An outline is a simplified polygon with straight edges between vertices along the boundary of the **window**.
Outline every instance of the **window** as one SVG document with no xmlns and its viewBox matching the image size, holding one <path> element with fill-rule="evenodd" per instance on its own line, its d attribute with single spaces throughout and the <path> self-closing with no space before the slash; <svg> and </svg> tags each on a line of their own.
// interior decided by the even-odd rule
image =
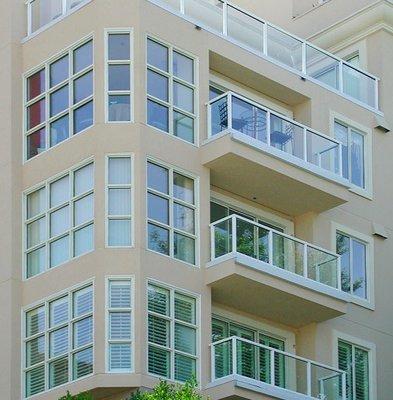
<svg viewBox="0 0 393 400">
<path fill-rule="evenodd" d="M 77 6 L 88 3 L 91 0 L 27 0 L 28 14 L 28 34 L 30 35 L 38 30 L 54 21 L 59 20 L 64 15 L 68 14 L 74 10 Z"/>
<path fill-rule="evenodd" d="M 46 301 L 39 305 L 24 312 L 24 337 L 23 341 L 24 363 L 23 368 L 25 397 L 29 397 L 74 380 L 87 376 L 93 372 L 93 289 L 92 285 L 72 290 L 57 297 Z"/>
<path fill-rule="evenodd" d="M 117 278 L 113 277 L 108 279 L 107 292 L 107 328 L 108 350 L 107 367 L 109 372 L 129 372 L 133 370 L 132 355 L 132 339 L 133 335 L 132 328 L 132 321 L 133 317 L 132 310 L 133 295 L 132 282 L 131 278 Z"/>
<path fill-rule="evenodd" d="M 44 183 L 40 187 L 25 194 L 25 277 L 29 278 L 66 262 L 70 259 L 81 255 L 93 250 L 94 210 L 94 164 L 91 162 L 87 164 L 76 168 Z"/>
<path fill-rule="evenodd" d="M 196 298 L 182 292 L 152 284 L 148 284 L 148 372 L 166 379 L 172 379 L 183 382 L 197 375 L 198 345 L 197 308 L 197 302 Z"/>
<path fill-rule="evenodd" d="M 342 290 L 360 298 L 367 299 L 368 297 L 368 281 L 367 276 L 368 272 L 367 259 L 367 244 L 364 242 L 356 238 L 341 232 L 336 232 L 336 251 L 341 257 L 341 282 Z"/>
<path fill-rule="evenodd" d="M 25 83 L 26 88 L 25 101 L 25 156 L 27 160 L 72 137 L 93 125 L 93 41 L 89 40 L 68 50 L 54 60 L 49 61 L 37 71 L 27 76 Z"/>
<path fill-rule="evenodd" d="M 196 119 L 197 110 L 195 76 L 196 76 L 195 65 L 195 60 L 189 56 L 174 48 L 149 38 L 147 40 L 147 123 L 152 126 L 189 142 L 195 143 Z"/>
<path fill-rule="evenodd" d="M 147 167 L 147 192 L 148 222 L 147 226 L 148 234 L 148 248 L 156 252 L 173 257 L 177 259 L 194 265 L 196 264 L 197 218 L 195 179 L 168 167 L 163 166 L 148 160 Z"/>
<path fill-rule="evenodd" d="M 340 141 L 342 145 L 342 159 L 343 177 L 348 179 L 354 185 L 364 189 L 366 185 L 365 172 L 365 135 L 356 130 L 336 121 L 335 124 L 335 138 Z"/>
<path fill-rule="evenodd" d="M 132 246 L 132 196 L 133 192 L 132 183 L 132 160 L 131 156 L 115 155 L 108 156 L 107 167 L 107 245 L 111 247 L 128 247 Z"/>
<path fill-rule="evenodd" d="M 131 59 L 132 55 L 131 34 L 129 30 L 127 31 L 110 31 L 107 35 L 106 73 L 107 75 L 106 83 L 107 99 L 107 122 L 130 122 L 132 119 L 132 106 L 131 102 L 132 90 L 132 64 Z"/>
<path fill-rule="evenodd" d="M 346 381 L 346 395 L 348 400 L 370 400 L 370 383 L 369 379 L 370 375 L 369 360 L 369 350 L 368 350 L 345 341 L 339 340 L 338 343 L 338 368 L 347 372 Z M 340 388 L 340 392 L 342 392 L 342 388 Z"/>
</svg>

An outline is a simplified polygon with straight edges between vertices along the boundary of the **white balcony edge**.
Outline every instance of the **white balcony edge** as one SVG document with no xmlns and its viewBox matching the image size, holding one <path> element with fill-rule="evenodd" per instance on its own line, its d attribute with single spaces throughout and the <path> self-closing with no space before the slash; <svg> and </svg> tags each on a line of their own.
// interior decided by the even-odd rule
<svg viewBox="0 0 393 400">
<path fill-rule="evenodd" d="M 269 264 L 263 261 L 255 259 L 249 256 L 247 256 L 238 252 L 233 252 L 217 258 L 207 263 L 206 267 L 209 268 L 233 258 L 236 263 L 259 271 L 297 285 L 297 286 L 306 288 L 318 293 L 320 293 L 344 302 L 349 303 L 351 302 L 351 296 L 344 292 L 324 284 L 322 284 L 311 279 Z"/>
</svg>

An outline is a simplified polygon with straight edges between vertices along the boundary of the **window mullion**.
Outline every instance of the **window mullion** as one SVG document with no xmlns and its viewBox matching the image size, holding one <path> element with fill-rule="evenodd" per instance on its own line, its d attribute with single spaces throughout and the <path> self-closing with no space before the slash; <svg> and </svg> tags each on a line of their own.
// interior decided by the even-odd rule
<svg viewBox="0 0 393 400">
<path fill-rule="evenodd" d="M 170 326 L 171 344 L 170 342 L 171 352 L 171 368 L 170 377 L 171 379 L 175 379 L 175 320 L 175 310 L 174 291 L 172 288 L 170 291 L 170 315 L 171 319 Z"/>
<path fill-rule="evenodd" d="M 350 292 L 352 296 L 354 294 L 353 285 L 353 272 L 354 268 L 353 264 L 354 260 L 353 253 L 354 249 L 353 242 L 353 238 L 351 237 L 349 237 L 350 244 L 349 259 L 349 265 L 350 269 L 349 273 L 350 277 L 349 275 Z"/>
</svg>

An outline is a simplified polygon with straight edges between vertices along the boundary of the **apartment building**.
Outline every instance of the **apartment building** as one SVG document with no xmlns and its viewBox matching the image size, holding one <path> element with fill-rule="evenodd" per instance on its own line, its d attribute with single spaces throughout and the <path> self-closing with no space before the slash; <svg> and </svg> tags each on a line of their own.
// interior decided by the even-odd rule
<svg viewBox="0 0 393 400">
<path fill-rule="evenodd" d="M 1 118 L 0 175 L 0 387 L 2 400 L 32 399 L 53 400 L 69 392 L 91 391 L 95 399 L 121 400 L 137 389 L 152 389 L 160 379 L 181 383 L 195 375 L 201 391 L 211 399 L 360 400 L 389 400 L 393 398 L 393 253 L 392 126 L 393 4 L 391 0 L 4 0 L 0 1 L 0 114 Z"/>
</svg>

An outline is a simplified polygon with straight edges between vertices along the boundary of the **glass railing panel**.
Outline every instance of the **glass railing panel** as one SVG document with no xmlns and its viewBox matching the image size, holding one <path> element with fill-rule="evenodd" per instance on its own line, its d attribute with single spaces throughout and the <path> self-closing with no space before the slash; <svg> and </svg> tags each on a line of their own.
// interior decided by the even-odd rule
<svg viewBox="0 0 393 400">
<path fill-rule="evenodd" d="M 237 367 L 237 374 L 245 377 L 254 379 L 258 379 L 257 368 L 257 354 L 258 348 L 254 344 L 237 340 L 236 343 L 236 349 L 237 355 L 236 353 Z"/>
<path fill-rule="evenodd" d="M 286 374 L 285 379 L 285 389 L 293 391 L 302 394 L 307 395 L 307 362 L 301 359 L 287 355 L 283 355 L 284 359 L 285 371 Z"/>
<path fill-rule="evenodd" d="M 307 44 L 306 49 L 306 73 L 313 78 L 337 90 L 338 90 L 340 85 L 339 80 L 339 74 L 340 72 L 339 67 L 340 63 L 337 59 L 314 47 Z"/>
<path fill-rule="evenodd" d="M 279 234 L 273 231 L 273 265 L 277 267 L 285 270 L 299 275 L 303 275 L 304 265 L 304 244 L 293 239 Z"/>
<path fill-rule="evenodd" d="M 304 159 L 304 129 L 300 126 L 294 123 L 288 121 L 276 115 L 272 114 L 270 121 L 270 142 L 271 146 L 276 148 L 284 152 L 301 159 Z"/>
<path fill-rule="evenodd" d="M 337 288 L 338 286 L 338 263 L 339 261 L 337 256 L 333 254 L 326 252 L 308 245 L 307 250 L 308 277 L 313 280 L 332 287 Z"/>
<path fill-rule="evenodd" d="M 232 252 L 232 219 L 227 219 L 217 223 L 213 225 L 214 233 L 214 253 L 215 259 L 219 257 Z"/>
<path fill-rule="evenodd" d="M 181 5 L 180 7 L 181 0 L 154 0 L 157 1 L 165 7 L 167 7 L 179 12 L 181 11 Z"/>
<path fill-rule="evenodd" d="M 340 399 L 340 393 L 339 395 L 341 384 L 342 374 L 333 370 L 319 365 L 311 364 L 311 395 L 315 398 L 326 400 L 336 400 Z"/>
<path fill-rule="evenodd" d="M 209 120 L 210 127 L 210 131 L 211 136 L 216 135 L 228 129 L 228 117 L 229 119 L 228 110 L 228 97 L 226 96 L 218 99 L 219 100 L 213 101 L 210 105 L 210 122 Z"/>
<path fill-rule="evenodd" d="M 264 23 L 240 11 L 234 7 L 228 5 L 227 35 L 240 44 L 261 53 L 263 52 L 263 35 Z"/>
<path fill-rule="evenodd" d="M 367 104 L 372 107 L 376 108 L 376 82 L 374 78 L 372 78 L 347 64 L 343 64 L 343 92 L 348 95 L 362 102 Z"/>
<path fill-rule="evenodd" d="M 267 27 L 267 55 L 273 59 L 293 69 L 300 71 L 302 70 L 302 42 L 290 35 L 269 25 Z"/>
<path fill-rule="evenodd" d="M 220 0 L 184 0 L 184 14 L 189 17 L 198 22 L 218 33 L 223 33 L 223 2 Z"/>
<path fill-rule="evenodd" d="M 340 173 L 340 155 L 339 153 L 340 149 L 338 143 L 326 137 L 317 134 L 311 131 L 307 131 L 307 161 L 325 170 L 336 174 Z"/>
<path fill-rule="evenodd" d="M 214 368 L 215 374 L 215 378 L 218 379 L 232 374 L 232 344 L 233 344 L 232 340 L 228 340 L 214 345 L 214 354 L 215 370 Z"/>
<path fill-rule="evenodd" d="M 266 121 L 267 115 L 266 111 L 252 104 L 233 95 L 232 98 L 232 129 L 265 143 L 267 142 L 267 128 Z"/>
<path fill-rule="evenodd" d="M 32 33 L 55 20 L 61 16 L 63 12 L 63 0 L 35 0 L 31 2 L 31 33 Z"/>
</svg>

